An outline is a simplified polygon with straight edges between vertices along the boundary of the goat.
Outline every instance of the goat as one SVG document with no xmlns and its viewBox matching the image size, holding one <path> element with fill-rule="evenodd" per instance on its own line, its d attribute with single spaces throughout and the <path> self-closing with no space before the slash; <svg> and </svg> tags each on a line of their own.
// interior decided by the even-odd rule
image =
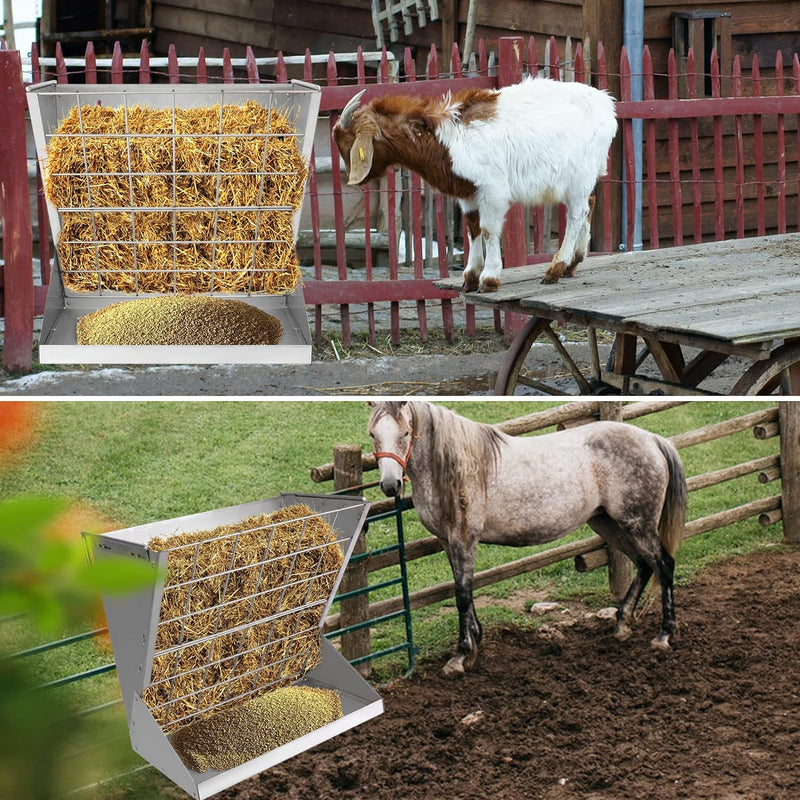
<svg viewBox="0 0 800 800">
<path fill-rule="evenodd" d="M 391 165 L 400 165 L 416 172 L 433 188 L 458 199 L 467 225 L 471 245 L 462 291 L 493 292 L 500 286 L 501 263 L 500 237 L 506 213 L 513 202 L 534 205 L 564 203 L 567 209 L 567 222 L 562 243 L 545 273 L 542 283 L 554 283 L 563 275 L 571 276 L 588 251 L 594 188 L 598 178 L 606 174 L 608 151 L 617 128 L 614 100 L 605 92 L 583 84 L 532 78 L 499 90 L 471 89 L 437 98 L 395 95 L 377 98 L 360 108 L 363 89 L 347 103 L 332 133 L 345 163 L 349 185 L 359 185 L 382 176 Z"/>
</svg>

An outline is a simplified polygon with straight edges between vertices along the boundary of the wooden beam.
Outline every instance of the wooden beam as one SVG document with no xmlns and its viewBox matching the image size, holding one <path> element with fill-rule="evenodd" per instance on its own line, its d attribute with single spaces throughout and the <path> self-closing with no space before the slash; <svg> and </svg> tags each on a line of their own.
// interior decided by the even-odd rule
<svg viewBox="0 0 800 800">
<path fill-rule="evenodd" d="M 27 103 L 22 81 L 22 68 L 19 50 L 2 50 L 0 54 L 0 95 L 3 99 L 3 113 L 0 119 L 0 213 L 2 217 L 4 266 L 3 270 L 4 292 L 7 300 L 4 304 L 5 332 L 1 366 L 12 372 L 30 370 L 32 363 L 34 298 L 32 256 L 32 241 L 25 136 L 25 118 Z"/>
<path fill-rule="evenodd" d="M 800 402 L 781 401 L 778 409 L 780 429 L 780 462 L 782 479 L 781 484 L 781 505 L 784 536 L 787 542 L 800 543 Z"/>
<path fill-rule="evenodd" d="M 333 451 L 334 475 L 334 490 L 341 490 L 361 485 L 362 481 L 361 445 L 336 445 Z M 371 638 L 369 626 L 344 634 L 341 641 L 342 653 L 349 661 L 369 654 L 371 650 Z M 340 613 L 342 628 L 362 622 L 368 618 L 369 596 L 365 593 L 340 601 Z M 365 588 L 368 584 L 368 571 L 365 562 L 348 565 L 341 582 L 340 592 L 343 593 Z M 352 552 L 355 555 L 366 552 L 365 534 L 363 528 Z M 371 673 L 370 661 L 364 661 L 355 668 L 366 677 Z"/>
</svg>

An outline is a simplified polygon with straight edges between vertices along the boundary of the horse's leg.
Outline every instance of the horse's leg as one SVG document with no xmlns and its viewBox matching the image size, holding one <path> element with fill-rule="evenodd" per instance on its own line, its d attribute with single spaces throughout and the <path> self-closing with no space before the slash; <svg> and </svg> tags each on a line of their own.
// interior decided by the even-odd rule
<svg viewBox="0 0 800 800">
<path fill-rule="evenodd" d="M 635 559 L 636 573 L 628 590 L 622 602 L 618 607 L 614 637 L 621 641 L 627 640 L 631 634 L 631 622 L 635 609 L 644 590 L 652 575 L 653 569 L 642 559 Z"/>
<path fill-rule="evenodd" d="M 660 541 L 656 523 L 648 524 L 640 521 L 620 524 L 603 514 L 602 524 L 596 528 L 594 523 L 596 519 L 590 520 L 590 525 L 608 540 L 615 544 L 632 559 L 637 566 L 637 573 L 618 611 L 615 636 L 624 641 L 630 634 L 630 622 L 640 597 L 651 576 L 655 574 L 661 587 L 662 601 L 662 624 L 660 632 L 650 643 L 654 648 L 669 650 L 669 640 L 676 627 L 674 604 L 674 560 Z"/>
<path fill-rule="evenodd" d="M 623 552 L 632 560 L 636 567 L 636 572 L 628 590 L 617 611 L 614 637 L 621 641 L 627 640 L 631 634 L 631 624 L 636 606 L 654 571 L 655 566 L 651 558 L 648 558 L 637 544 L 640 538 L 634 526 L 622 526 L 607 514 L 603 512 L 588 520 L 589 526 L 609 543 Z"/>
<path fill-rule="evenodd" d="M 674 606 L 674 559 L 662 545 L 659 559 L 656 561 L 655 572 L 661 585 L 662 599 L 662 624 L 661 631 L 651 642 L 651 646 L 657 649 L 668 650 L 670 646 L 669 640 L 676 628 L 676 620 Z"/>
<path fill-rule="evenodd" d="M 624 641 L 630 637 L 631 633 L 630 623 L 637 603 L 651 575 L 652 571 L 643 560 L 636 558 L 636 554 L 630 548 L 628 544 L 629 538 L 616 521 L 605 513 L 601 513 L 588 520 L 588 525 L 608 543 L 617 548 L 634 560 L 637 570 L 633 580 L 622 602 L 618 607 L 614 635 L 619 641 Z"/>
<path fill-rule="evenodd" d="M 476 544 L 465 545 L 459 542 L 449 542 L 445 548 L 449 558 L 454 576 L 456 604 L 459 616 L 459 640 L 456 654 L 449 660 L 443 669 L 443 674 L 448 677 L 459 677 L 474 665 L 478 654 L 478 645 L 482 637 L 482 630 L 473 604 L 473 581 Z"/>
</svg>

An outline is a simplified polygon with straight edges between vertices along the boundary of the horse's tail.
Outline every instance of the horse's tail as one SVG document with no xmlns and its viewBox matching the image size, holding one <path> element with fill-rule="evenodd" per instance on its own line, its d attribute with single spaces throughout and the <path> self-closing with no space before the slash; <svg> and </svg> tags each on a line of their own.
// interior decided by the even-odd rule
<svg viewBox="0 0 800 800">
<path fill-rule="evenodd" d="M 670 442 L 658 436 L 656 441 L 667 462 L 669 477 L 666 494 L 658 526 L 658 535 L 664 547 L 670 555 L 674 557 L 680 548 L 684 534 L 687 494 L 687 483 L 683 465 L 676 449 Z"/>
</svg>

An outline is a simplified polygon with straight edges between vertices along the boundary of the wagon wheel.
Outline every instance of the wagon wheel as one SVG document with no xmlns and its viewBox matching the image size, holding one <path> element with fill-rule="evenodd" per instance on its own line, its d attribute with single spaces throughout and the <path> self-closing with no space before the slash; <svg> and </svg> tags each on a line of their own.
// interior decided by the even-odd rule
<svg viewBox="0 0 800 800">
<path fill-rule="evenodd" d="M 564 364 L 577 384 L 577 394 L 591 394 L 599 384 L 599 361 L 595 331 L 589 327 L 589 334 L 592 362 L 592 377 L 588 378 L 583 374 L 551 327 L 552 321 L 547 319 L 531 317 L 509 347 L 497 375 L 494 390 L 494 395 L 513 395 L 520 386 L 527 386 L 549 394 L 566 395 L 573 393 L 560 390 L 534 377 L 530 369 L 526 368 L 525 362 L 534 344 L 541 336 L 554 346 Z"/>
<path fill-rule="evenodd" d="M 749 368 L 734 386 L 730 393 L 732 395 L 765 395 L 772 394 L 795 395 L 800 394 L 800 343 L 793 342 L 784 344 L 774 350 L 769 359 L 757 362 Z"/>
</svg>

